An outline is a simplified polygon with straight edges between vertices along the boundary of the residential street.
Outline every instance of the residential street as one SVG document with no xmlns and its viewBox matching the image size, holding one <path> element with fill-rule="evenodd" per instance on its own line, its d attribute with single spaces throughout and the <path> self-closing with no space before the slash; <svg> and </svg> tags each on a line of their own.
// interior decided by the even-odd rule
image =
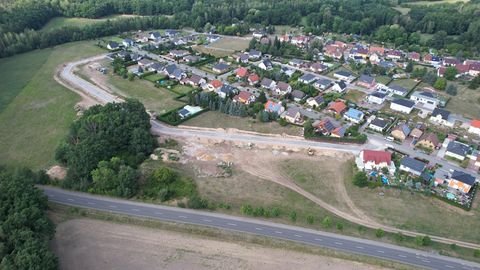
<svg viewBox="0 0 480 270">
<path fill-rule="evenodd" d="M 418 267 L 430 269 L 458 269 L 467 270 L 480 269 L 479 264 L 436 254 L 368 240 L 291 226 L 253 219 L 187 209 L 142 203 L 91 195 L 86 193 L 79 193 L 46 186 L 41 186 L 51 202 L 78 207 L 86 208 L 143 218 L 172 222 L 205 226 L 229 231 L 233 231 L 291 241 L 318 247 L 324 247 L 336 250 L 394 261 Z"/>
</svg>

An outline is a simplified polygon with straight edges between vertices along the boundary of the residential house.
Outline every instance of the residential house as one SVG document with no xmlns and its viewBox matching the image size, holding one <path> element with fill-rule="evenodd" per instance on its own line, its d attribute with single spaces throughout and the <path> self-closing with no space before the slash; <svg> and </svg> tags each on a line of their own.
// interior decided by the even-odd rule
<svg viewBox="0 0 480 270">
<path fill-rule="evenodd" d="M 289 77 L 291 77 L 295 72 L 295 70 L 287 67 L 286 66 L 282 66 L 280 71 Z"/>
<path fill-rule="evenodd" d="M 353 108 L 349 108 L 347 112 L 344 114 L 344 118 L 349 121 L 354 122 L 352 123 L 358 124 L 363 121 L 364 115 L 365 114 L 361 111 Z"/>
<path fill-rule="evenodd" d="M 198 106 L 193 106 L 187 105 L 178 111 L 180 118 L 184 119 L 191 116 L 196 114 L 203 110 L 202 109 L 202 108 Z"/>
<path fill-rule="evenodd" d="M 291 59 L 288 63 L 290 65 L 296 67 L 302 67 L 305 63 L 305 61 L 299 59 L 293 58 L 295 59 Z"/>
<path fill-rule="evenodd" d="M 258 84 L 260 80 L 260 77 L 255 73 L 253 73 L 248 76 L 248 80 L 249 84 L 253 86 L 254 85 Z"/>
<path fill-rule="evenodd" d="M 274 90 L 275 94 L 278 95 L 285 95 L 291 92 L 292 90 L 292 88 L 288 83 L 284 82 L 280 82 L 282 81 L 278 82 Z"/>
<path fill-rule="evenodd" d="M 441 62 L 442 62 L 440 57 L 432 55 L 433 54 L 428 54 L 424 56 L 423 61 L 428 64 L 435 66 L 437 66 L 441 64 Z"/>
<path fill-rule="evenodd" d="M 273 90 L 276 86 L 276 82 L 268 78 L 263 78 L 260 84 L 261 87 L 266 89 Z"/>
<path fill-rule="evenodd" d="M 413 138 L 414 139 L 418 140 L 423 134 L 423 133 L 422 129 L 421 129 L 417 127 L 416 127 L 410 132 L 409 136 Z"/>
<path fill-rule="evenodd" d="M 155 62 L 149 59 L 144 58 L 137 62 L 139 67 L 142 67 L 142 69 L 146 70 L 150 68 L 151 66 L 155 64 Z M 173 70 L 172 71 L 173 73 Z"/>
<path fill-rule="evenodd" d="M 390 174 L 394 174 L 396 169 L 391 157 L 391 153 L 386 151 L 366 150 L 361 151 L 359 156 L 356 160 L 357 167 L 361 170 L 369 171 L 374 170 L 380 171 L 384 168 L 388 169 Z"/>
<path fill-rule="evenodd" d="M 187 76 L 186 72 L 179 68 L 176 69 L 172 72 L 174 73 L 169 74 L 169 78 L 172 79 L 176 79 L 176 80 L 180 81 L 186 77 Z"/>
<path fill-rule="evenodd" d="M 343 55 L 344 57 L 344 52 L 346 48 L 342 46 L 338 46 L 334 44 L 330 44 L 325 46 L 324 47 L 324 55 L 336 59 L 341 59 Z"/>
<path fill-rule="evenodd" d="M 388 125 L 388 121 L 385 120 L 380 118 L 375 118 L 368 126 L 368 128 L 378 132 L 382 132 L 386 129 Z"/>
<path fill-rule="evenodd" d="M 369 50 L 369 54 L 371 55 L 376 54 L 380 56 L 383 56 L 385 53 L 385 49 L 384 47 L 376 46 L 370 46 Z"/>
<path fill-rule="evenodd" d="M 381 59 L 382 60 L 381 56 L 376 53 L 374 53 L 370 55 L 369 58 L 370 62 L 376 64 L 380 63 Z"/>
<path fill-rule="evenodd" d="M 337 127 L 332 131 L 330 135 L 331 137 L 340 138 L 344 137 L 347 130 L 347 128 L 343 126 L 338 126 L 340 127 Z"/>
<path fill-rule="evenodd" d="M 207 85 L 207 89 L 210 91 L 217 91 L 221 86 L 222 88 L 223 83 L 221 81 L 217 80 L 211 80 Z"/>
<path fill-rule="evenodd" d="M 455 122 L 449 119 L 450 115 L 450 112 L 446 110 L 437 108 L 436 107 L 433 111 L 431 116 L 429 120 L 433 123 L 442 125 L 448 127 L 453 127 Z"/>
<path fill-rule="evenodd" d="M 334 129 L 335 130 L 337 128 L 329 118 L 323 118 L 322 120 L 318 120 L 313 123 L 312 125 L 315 129 L 315 133 L 319 133 L 325 136 L 330 136 Z"/>
<path fill-rule="evenodd" d="M 168 29 L 166 30 L 165 31 L 165 35 L 168 37 L 175 37 L 181 34 L 180 33 L 178 30 Z"/>
<path fill-rule="evenodd" d="M 180 58 L 181 58 L 190 54 L 188 51 L 184 50 L 171 50 L 169 53 L 170 56 L 177 59 Z"/>
<path fill-rule="evenodd" d="M 475 185 L 476 181 L 475 177 L 467 173 L 460 171 L 454 170 L 451 175 L 449 180 L 446 181 L 448 181 L 448 185 L 449 187 L 460 191 L 466 194 L 470 192 L 471 188 Z"/>
<path fill-rule="evenodd" d="M 207 82 L 206 81 L 206 80 L 200 76 L 195 74 L 193 74 L 188 78 L 186 79 L 185 83 L 191 85 L 193 87 L 197 87 Z"/>
<path fill-rule="evenodd" d="M 233 99 L 234 102 L 237 102 L 242 103 L 248 105 L 251 103 L 255 102 L 256 98 L 252 93 L 245 91 L 240 91 L 238 95 L 236 95 Z"/>
<path fill-rule="evenodd" d="M 331 102 L 328 107 L 327 110 L 332 112 L 337 115 L 341 115 L 342 114 L 346 111 L 347 107 L 343 101 L 333 101 L 335 102 Z"/>
<path fill-rule="evenodd" d="M 299 102 L 305 97 L 305 93 L 299 90 L 295 90 L 291 92 L 291 97 L 295 100 L 293 101 Z"/>
<path fill-rule="evenodd" d="M 300 82 L 306 84 L 311 84 L 317 80 L 317 77 L 312 74 L 308 73 L 307 73 L 303 75 L 297 80 Z"/>
<path fill-rule="evenodd" d="M 230 97 L 238 93 L 238 90 L 234 87 L 230 85 L 226 84 L 223 84 L 217 91 L 218 96 L 222 98 Z"/>
<path fill-rule="evenodd" d="M 332 85 L 332 81 L 327 79 L 318 79 L 318 80 L 314 82 L 313 86 L 318 89 L 322 90 L 326 90 L 328 88 Z"/>
<path fill-rule="evenodd" d="M 479 136 L 480 136 L 480 120 L 476 119 L 470 122 L 470 126 L 468 130 L 468 132 L 475 134 Z"/>
<path fill-rule="evenodd" d="M 317 73 L 320 73 L 328 69 L 328 66 L 325 65 L 321 63 L 317 62 L 310 64 L 310 70 Z"/>
<path fill-rule="evenodd" d="M 195 55 L 188 55 L 183 57 L 183 61 L 187 63 L 195 63 L 199 61 L 200 59 L 200 57 Z"/>
<path fill-rule="evenodd" d="M 396 64 L 390 61 L 385 61 L 381 59 L 380 60 L 377 64 L 382 67 L 388 70 L 392 69 L 396 67 Z"/>
<path fill-rule="evenodd" d="M 205 36 L 207 37 L 205 37 L 208 43 L 212 43 L 218 41 L 221 37 L 219 35 L 209 34 L 207 35 Z"/>
<path fill-rule="evenodd" d="M 408 136 L 410 133 L 410 129 L 406 123 L 403 123 L 398 125 L 392 130 L 391 135 L 392 137 L 398 140 L 403 142 Z"/>
<path fill-rule="evenodd" d="M 397 50 L 389 50 L 386 55 L 386 58 L 394 60 L 400 60 L 402 58 L 403 54 L 401 51 Z"/>
<path fill-rule="evenodd" d="M 469 75 L 475 77 L 480 75 L 480 62 L 477 62 L 469 64 Z"/>
<path fill-rule="evenodd" d="M 437 149 L 440 145 L 439 139 L 435 133 L 424 133 L 417 143 L 416 142 L 416 147 L 425 148 L 432 150 Z"/>
<path fill-rule="evenodd" d="M 356 83 L 359 86 L 367 88 L 371 88 L 375 87 L 376 83 L 375 78 L 372 77 L 364 74 L 362 74 Z"/>
<path fill-rule="evenodd" d="M 355 75 L 354 77 L 353 74 L 347 71 L 341 70 L 334 73 L 334 77 L 340 80 L 342 80 L 350 83 L 352 81 L 355 79 Z"/>
<path fill-rule="evenodd" d="M 158 32 L 150 32 L 149 39 L 154 40 L 160 39 L 161 38 L 161 34 Z"/>
<path fill-rule="evenodd" d="M 306 102 L 309 106 L 317 108 L 325 102 L 323 97 L 320 95 L 315 96 L 317 97 L 312 97 L 308 98 Z"/>
<path fill-rule="evenodd" d="M 367 102 L 375 104 L 383 104 L 385 100 L 387 95 L 384 93 L 376 91 L 372 93 L 367 96 Z"/>
<path fill-rule="evenodd" d="M 154 62 L 153 64 L 149 65 L 148 69 L 149 71 L 153 71 L 158 73 L 163 71 L 164 70 L 166 65 L 164 64 L 166 63 L 162 63 Z"/>
<path fill-rule="evenodd" d="M 257 30 L 253 32 L 252 36 L 255 38 L 259 39 L 265 36 L 266 36 L 267 33 L 265 31 L 261 30 Z"/>
<path fill-rule="evenodd" d="M 413 101 L 405 99 L 396 99 L 392 101 L 390 107 L 391 110 L 401 112 L 406 114 L 410 114 L 413 109 L 415 104 Z"/>
<path fill-rule="evenodd" d="M 273 112 L 279 114 L 277 115 L 281 115 L 285 110 L 286 109 L 282 106 L 281 102 L 275 102 L 269 99 L 265 105 L 265 111 L 269 112 Z"/>
<path fill-rule="evenodd" d="M 425 169 L 427 164 L 416 159 L 409 157 L 404 157 L 401 161 L 400 165 L 399 170 L 404 171 L 408 173 L 416 176 L 420 176 L 423 172 Z"/>
<path fill-rule="evenodd" d="M 259 51 L 253 49 L 251 50 L 250 50 L 248 54 L 250 60 L 251 59 L 259 59 L 262 55 L 263 54 Z"/>
<path fill-rule="evenodd" d="M 303 121 L 302 116 L 298 107 L 291 107 L 287 109 L 281 116 L 283 118 L 287 121 L 293 124 L 295 124 L 302 123 Z"/>
<path fill-rule="evenodd" d="M 265 59 L 263 60 L 259 63 L 258 67 L 264 70 L 269 70 L 273 69 L 273 65 L 272 63 L 269 59 Z"/>
<path fill-rule="evenodd" d="M 408 92 L 409 91 L 405 88 L 396 84 L 393 84 L 388 86 L 388 91 L 396 95 L 403 96 L 405 96 Z"/>
<path fill-rule="evenodd" d="M 107 44 L 107 49 L 112 50 L 116 50 L 120 48 L 120 47 L 119 43 L 118 43 L 114 41 L 109 41 Z"/>
<path fill-rule="evenodd" d="M 421 55 L 419 53 L 415 52 L 411 52 L 407 54 L 407 58 L 412 61 L 416 62 L 420 62 Z"/>
<path fill-rule="evenodd" d="M 217 64 L 213 66 L 212 70 L 217 73 L 221 74 L 222 73 L 228 72 L 230 68 L 231 67 L 227 64 L 222 62 L 221 63 L 217 63 Z"/>
<path fill-rule="evenodd" d="M 344 81 L 340 80 L 341 81 L 336 81 L 333 85 L 332 89 L 339 93 L 345 93 L 347 89 L 347 85 Z"/>
<path fill-rule="evenodd" d="M 440 101 L 435 93 L 430 92 L 426 91 L 415 91 L 410 97 L 410 99 L 414 101 L 419 109 L 425 110 L 432 111 L 439 105 Z"/>
<path fill-rule="evenodd" d="M 454 57 L 445 57 L 442 62 L 443 65 L 446 66 L 455 66 L 462 63 L 461 62 L 461 61 Z"/>
<path fill-rule="evenodd" d="M 241 67 L 236 70 L 236 77 L 239 78 L 246 78 L 249 74 L 248 69 L 244 67 Z"/>
<path fill-rule="evenodd" d="M 448 145 L 445 154 L 445 156 L 451 157 L 459 160 L 462 161 L 466 158 L 468 153 L 470 150 L 470 146 L 466 144 L 456 141 L 451 141 Z"/>
<path fill-rule="evenodd" d="M 134 46 L 135 43 L 134 40 L 133 40 L 129 38 L 124 38 L 126 39 L 123 39 L 122 43 L 125 48 L 127 48 L 133 46 Z"/>
</svg>

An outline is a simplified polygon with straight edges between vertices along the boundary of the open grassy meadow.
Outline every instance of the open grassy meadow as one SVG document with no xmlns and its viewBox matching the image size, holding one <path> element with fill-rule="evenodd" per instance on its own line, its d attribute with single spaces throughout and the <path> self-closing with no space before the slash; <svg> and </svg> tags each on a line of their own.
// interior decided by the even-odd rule
<svg viewBox="0 0 480 270">
<path fill-rule="evenodd" d="M 67 134 L 69 125 L 77 117 L 73 107 L 80 99 L 76 94 L 58 84 L 53 78 L 56 68 L 62 63 L 101 53 L 101 49 L 93 45 L 93 42 L 75 42 L 52 48 L 39 50 L 3 59 L 0 59 L 0 76 L 2 80 L 1 92 L 0 129 L 0 164 L 24 166 L 36 169 L 45 168 L 54 163 L 54 151 L 60 140 Z"/>
<path fill-rule="evenodd" d="M 389 85 L 398 85 L 403 87 L 409 90 L 413 89 L 416 86 L 417 82 L 412 79 L 395 79 L 397 80 L 392 80 Z"/>
<path fill-rule="evenodd" d="M 95 19 L 75 17 L 57 17 L 53 18 L 46 24 L 42 27 L 41 31 L 46 31 L 59 28 L 66 26 L 76 26 L 81 27 L 101 22 L 108 20 L 113 20 L 121 18 L 125 18 L 134 17 L 137 15 L 111 15 L 113 16 L 109 16 L 101 18 Z"/>
<path fill-rule="evenodd" d="M 302 134 L 302 128 L 297 126 L 290 125 L 284 126 L 280 126 L 277 122 L 263 123 L 251 118 L 245 118 L 235 117 L 224 114 L 217 112 L 212 111 L 208 111 L 183 123 L 183 125 L 192 126 L 214 128 L 233 128 L 242 130 L 251 131 L 262 133 L 280 134 L 285 133 L 290 135 L 294 135 L 299 136 Z"/>
<path fill-rule="evenodd" d="M 347 93 L 343 98 L 350 101 L 357 103 L 361 101 L 365 98 L 367 94 L 361 91 L 353 89 L 349 89 Z"/>
<path fill-rule="evenodd" d="M 114 91 L 123 96 L 137 99 L 143 103 L 147 109 L 159 113 L 163 113 L 186 104 L 173 99 L 178 95 L 163 88 L 156 88 L 150 81 L 138 79 L 131 81 L 110 74 L 108 78 L 108 83 L 113 86 Z"/>
<path fill-rule="evenodd" d="M 457 84 L 458 91 L 457 95 L 451 98 L 447 104 L 446 109 L 451 111 L 453 113 L 459 114 L 469 118 L 476 118 L 476 119 L 480 118 L 480 93 L 479 89 L 475 90 L 468 89 L 466 85 Z"/>
</svg>

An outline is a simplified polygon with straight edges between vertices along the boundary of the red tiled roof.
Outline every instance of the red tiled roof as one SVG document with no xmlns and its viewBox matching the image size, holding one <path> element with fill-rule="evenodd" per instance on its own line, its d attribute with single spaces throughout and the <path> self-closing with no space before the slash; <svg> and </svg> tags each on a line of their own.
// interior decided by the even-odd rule
<svg viewBox="0 0 480 270">
<path fill-rule="evenodd" d="M 248 77 L 248 80 L 251 82 L 257 82 L 261 79 L 260 78 L 257 74 L 254 73 L 252 74 Z"/>
<path fill-rule="evenodd" d="M 480 128 L 480 120 L 472 120 L 470 124 L 471 124 L 471 126 L 476 128 Z"/>
<path fill-rule="evenodd" d="M 253 96 L 253 94 L 249 92 L 245 91 L 241 91 L 238 95 L 238 99 L 239 98 L 246 101 L 247 100 L 252 96 Z"/>
<path fill-rule="evenodd" d="M 347 107 L 346 106 L 344 102 L 340 101 L 335 101 L 337 102 L 333 102 L 329 105 L 328 110 L 331 110 L 338 114 L 340 114 L 344 111 L 345 111 Z"/>
<path fill-rule="evenodd" d="M 241 67 L 237 69 L 236 74 L 236 75 L 240 77 L 244 77 L 248 75 L 248 69 L 244 67 Z"/>
<path fill-rule="evenodd" d="M 217 80 L 213 80 L 209 83 L 215 88 L 218 88 L 222 86 L 223 84 L 221 81 Z"/>
<path fill-rule="evenodd" d="M 375 163 L 375 164 L 379 164 L 385 162 L 388 164 L 390 164 L 391 160 L 391 153 L 384 151 L 364 150 L 363 155 L 363 162 L 365 163 L 371 161 Z"/>
</svg>

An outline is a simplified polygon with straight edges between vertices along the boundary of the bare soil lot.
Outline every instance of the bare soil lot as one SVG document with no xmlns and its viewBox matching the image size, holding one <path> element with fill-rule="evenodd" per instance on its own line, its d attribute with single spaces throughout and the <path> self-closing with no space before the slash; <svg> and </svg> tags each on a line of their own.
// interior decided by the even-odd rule
<svg viewBox="0 0 480 270">
<path fill-rule="evenodd" d="M 306 269 L 381 269 L 369 265 L 316 255 L 275 248 L 263 247 L 255 244 L 238 242 L 224 242 L 217 239 L 172 231 L 112 223 L 87 219 L 74 219 L 59 224 L 52 244 L 54 251 L 59 258 L 60 269 L 78 270 L 89 269 L 169 269 L 173 270 L 184 269 L 291 269 L 299 268 Z"/>
</svg>

